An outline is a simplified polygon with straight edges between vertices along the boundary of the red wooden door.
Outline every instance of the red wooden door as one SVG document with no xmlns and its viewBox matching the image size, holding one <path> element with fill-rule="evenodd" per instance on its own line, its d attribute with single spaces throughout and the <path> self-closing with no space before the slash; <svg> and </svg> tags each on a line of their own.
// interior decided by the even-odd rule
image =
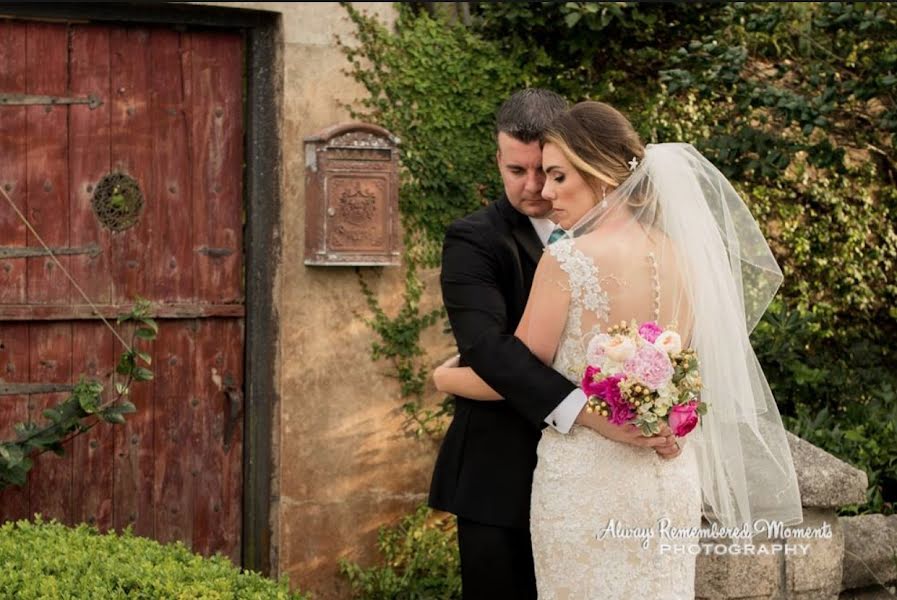
<svg viewBox="0 0 897 600">
<path fill-rule="evenodd" d="M 244 327 L 242 165 L 243 161 L 243 39 L 234 32 L 0 20 L 0 94 L 8 103 L 0 102 L 0 184 L 90 298 L 108 316 L 115 316 L 138 296 L 151 300 L 161 329 L 150 349 L 155 380 L 134 385 L 132 398 L 138 409 L 123 426 L 102 425 L 66 444 L 63 458 L 46 452 L 37 460 L 26 487 L 0 491 L 0 520 L 26 518 L 36 513 L 68 523 L 89 522 L 104 530 L 132 525 L 135 533 L 164 541 L 181 540 L 205 555 L 218 551 L 240 561 L 242 462 L 241 398 Z M 12 423 L 34 419 L 83 373 L 102 380 L 108 389 L 120 346 L 53 262 L 7 203 L 0 196 L 0 439 L 12 438 Z M 145 199 L 136 224 L 120 232 L 99 222 L 91 203 L 98 182 L 115 170 L 137 180 Z M 52 105 L 38 96 L 50 96 L 67 103 Z M 85 103 L 91 95 L 103 103 Z"/>
</svg>

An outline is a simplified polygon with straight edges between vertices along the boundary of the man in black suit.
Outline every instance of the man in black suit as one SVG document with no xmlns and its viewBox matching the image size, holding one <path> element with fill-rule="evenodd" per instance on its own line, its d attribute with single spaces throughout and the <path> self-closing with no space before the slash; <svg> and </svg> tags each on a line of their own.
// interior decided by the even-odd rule
<svg viewBox="0 0 897 600">
<path fill-rule="evenodd" d="M 612 439 L 632 443 L 631 439 L 601 417 L 583 410 L 587 399 L 581 389 L 533 355 L 514 334 L 526 304 L 537 263 L 556 226 L 547 218 L 552 204 L 541 197 L 545 176 L 541 167 L 540 137 L 552 119 L 566 108 L 566 101 L 555 93 L 539 89 L 526 89 L 513 94 L 499 109 L 496 120 L 497 160 L 506 195 L 492 204 L 451 224 L 447 231 L 443 247 L 441 280 L 443 299 L 459 349 L 462 366 L 469 366 L 506 400 L 486 403 L 457 397 L 453 418 L 435 464 L 428 505 L 457 515 L 464 600 L 536 599 L 536 589 L 529 529 L 531 487 L 541 429 L 549 425 L 566 434 L 575 422 L 592 428 Z"/>
</svg>

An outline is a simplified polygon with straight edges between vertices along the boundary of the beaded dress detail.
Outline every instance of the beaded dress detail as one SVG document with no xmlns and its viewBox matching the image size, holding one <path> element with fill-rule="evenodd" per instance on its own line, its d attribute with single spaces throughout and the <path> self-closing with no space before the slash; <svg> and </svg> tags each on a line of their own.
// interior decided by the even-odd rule
<svg viewBox="0 0 897 600">
<path fill-rule="evenodd" d="M 575 425 L 567 435 L 545 427 L 538 448 L 531 503 L 531 532 L 538 591 L 540 600 L 565 599 L 694 599 L 695 554 L 674 549 L 699 542 L 698 537 L 681 534 L 682 529 L 700 527 L 702 502 L 695 448 L 685 442 L 681 455 L 668 461 L 652 450 L 613 441 L 589 429 Z M 643 263 L 630 253 L 617 259 L 573 239 L 562 239 L 545 249 L 559 266 L 565 280 L 557 282 L 569 292 L 570 302 L 566 322 L 552 367 L 577 384 L 586 364 L 586 348 L 590 336 L 605 331 L 610 322 L 634 318 L 640 321 L 660 318 L 662 277 L 650 248 L 632 249 L 644 257 Z M 609 269 L 598 269 L 605 262 Z"/>
</svg>

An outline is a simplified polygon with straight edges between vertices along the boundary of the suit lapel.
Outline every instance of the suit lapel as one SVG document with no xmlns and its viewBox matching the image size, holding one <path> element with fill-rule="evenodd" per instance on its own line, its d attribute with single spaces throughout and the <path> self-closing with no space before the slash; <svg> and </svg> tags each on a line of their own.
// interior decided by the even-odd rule
<svg viewBox="0 0 897 600">
<path fill-rule="evenodd" d="M 497 202 L 497 207 L 510 226 L 511 233 L 517 242 L 524 250 L 534 263 L 538 263 L 543 252 L 543 246 L 535 231 L 529 218 L 517 211 L 510 203 L 504 195 Z"/>
</svg>

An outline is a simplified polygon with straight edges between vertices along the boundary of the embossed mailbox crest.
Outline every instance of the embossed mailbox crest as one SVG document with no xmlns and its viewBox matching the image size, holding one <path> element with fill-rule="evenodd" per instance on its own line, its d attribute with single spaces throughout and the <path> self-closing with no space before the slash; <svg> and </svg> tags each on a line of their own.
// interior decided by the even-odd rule
<svg viewBox="0 0 897 600">
<path fill-rule="evenodd" d="M 398 140 L 386 130 L 375 125 L 362 123 L 348 123 L 329 127 L 305 139 L 306 163 L 306 230 L 305 265 L 400 265 L 400 241 L 398 203 Z"/>
</svg>

